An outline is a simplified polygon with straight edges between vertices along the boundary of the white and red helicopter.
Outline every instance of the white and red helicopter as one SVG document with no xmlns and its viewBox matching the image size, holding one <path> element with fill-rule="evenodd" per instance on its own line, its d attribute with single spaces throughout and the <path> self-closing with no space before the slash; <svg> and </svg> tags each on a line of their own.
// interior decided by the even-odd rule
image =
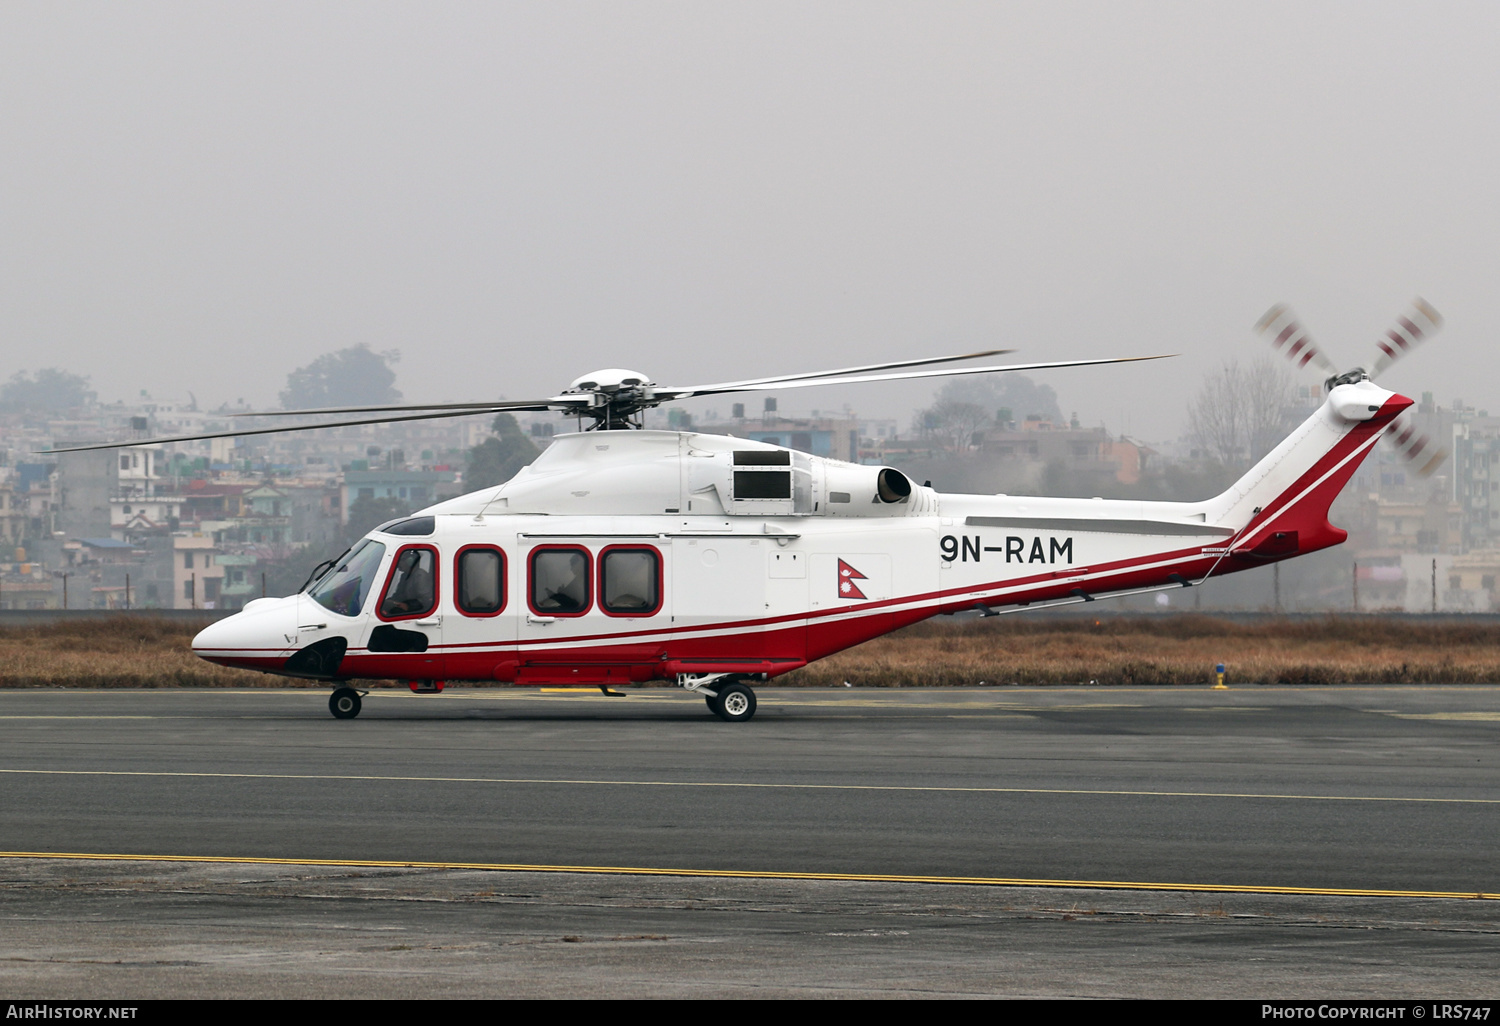
<svg viewBox="0 0 1500 1026">
<path fill-rule="evenodd" d="M 1112 359 L 912 370 L 992 355 L 997 351 L 687 387 L 659 387 L 644 374 L 615 368 L 587 375 L 551 399 L 400 407 L 350 407 L 294 413 L 376 414 L 323 427 L 550 409 L 591 422 L 585 430 L 557 437 L 541 456 L 504 484 L 451 499 L 382 526 L 317 570 L 296 595 L 256 600 L 195 636 L 194 653 L 217 664 L 331 682 L 330 711 L 341 720 L 359 715 L 362 693 L 349 680 L 395 678 L 429 693 L 458 680 L 598 688 L 665 680 L 700 695 L 722 720 L 748 721 L 757 709 L 752 683 L 767 681 L 818 659 L 937 614 L 1031 609 L 1200 584 L 1207 579 L 1335 546 L 1347 535 L 1328 521 L 1329 504 L 1411 400 L 1376 386 L 1362 368 L 1338 374 L 1285 308 L 1277 307 L 1257 326 L 1295 360 L 1328 371 L 1325 402 L 1225 493 L 1197 502 L 1133 501 L 939 493 L 891 467 L 855 465 L 747 439 L 641 428 L 642 411 L 666 402 L 713 394 L 1125 362 Z M 1437 314 L 1420 301 L 1385 340 L 1380 370 L 1437 328 Z M 282 427 L 118 443 L 140 445 L 307 429 Z M 1406 447 L 1431 448 L 1407 429 Z"/>
</svg>

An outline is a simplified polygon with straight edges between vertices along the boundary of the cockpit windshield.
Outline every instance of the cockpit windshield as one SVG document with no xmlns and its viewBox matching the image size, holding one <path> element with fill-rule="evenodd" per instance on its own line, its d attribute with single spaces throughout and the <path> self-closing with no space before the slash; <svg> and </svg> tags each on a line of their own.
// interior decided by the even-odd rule
<svg viewBox="0 0 1500 1026">
<path fill-rule="evenodd" d="M 337 567 L 317 582 L 309 594 L 313 599 L 332 612 L 347 616 L 359 615 L 371 591 L 385 552 L 385 545 L 367 538 L 353 548 Z"/>
</svg>

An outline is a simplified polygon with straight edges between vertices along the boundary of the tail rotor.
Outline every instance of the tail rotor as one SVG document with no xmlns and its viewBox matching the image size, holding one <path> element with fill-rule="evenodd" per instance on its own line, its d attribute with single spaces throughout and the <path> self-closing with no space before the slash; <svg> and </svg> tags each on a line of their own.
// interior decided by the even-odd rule
<svg viewBox="0 0 1500 1026">
<path fill-rule="evenodd" d="M 1449 453 L 1433 441 L 1431 437 L 1420 432 L 1410 415 L 1404 414 L 1389 425 L 1387 433 L 1401 458 L 1412 464 L 1417 474 L 1422 477 L 1429 477 L 1446 459 Z"/>
<path fill-rule="evenodd" d="M 1339 375 L 1338 369 L 1322 352 L 1288 306 L 1280 303 L 1270 309 L 1256 324 L 1256 330 L 1279 352 L 1300 369 L 1310 364 L 1328 376 Z"/>
<path fill-rule="evenodd" d="M 1312 366 L 1325 376 L 1325 389 L 1344 382 L 1376 377 L 1435 334 L 1443 324 L 1442 316 L 1422 298 L 1417 297 L 1376 344 L 1378 355 L 1368 372 L 1359 367 L 1345 374 L 1325 355 L 1288 306 L 1282 303 L 1272 307 L 1255 325 L 1255 330 L 1279 352 L 1299 368 Z M 1386 432 L 1401 458 L 1414 466 L 1416 473 L 1423 477 L 1430 476 L 1447 458 L 1448 452 L 1418 429 L 1413 417 L 1408 412 L 1392 422 Z"/>
<path fill-rule="evenodd" d="M 1376 342 L 1380 354 L 1369 372 L 1372 378 L 1409 353 L 1441 328 L 1443 322 L 1440 313 L 1418 296 L 1406 312 L 1397 318 L 1395 325 Z"/>
</svg>

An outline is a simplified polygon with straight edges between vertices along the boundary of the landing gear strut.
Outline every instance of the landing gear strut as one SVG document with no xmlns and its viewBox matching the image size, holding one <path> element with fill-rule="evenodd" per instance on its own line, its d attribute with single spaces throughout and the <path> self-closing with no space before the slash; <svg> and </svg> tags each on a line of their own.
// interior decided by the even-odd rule
<svg viewBox="0 0 1500 1026">
<path fill-rule="evenodd" d="M 329 700 L 329 709 L 334 717 L 340 719 L 352 719 L 358 716 L 361 710 L 362 704 L 360 693 L 353 688 L 341 687 L 334 691 Z"/>
<path fill-rule="evenodd" d="M 727 722 L 743 722 L 753 718 L 756 708 L 755 693 L 732 673 L 712 673 L 696 674 L 680 673 L 677 678 L 677 684 L 685 690 L 702 694 L 711 712 Z"/>
</svg>

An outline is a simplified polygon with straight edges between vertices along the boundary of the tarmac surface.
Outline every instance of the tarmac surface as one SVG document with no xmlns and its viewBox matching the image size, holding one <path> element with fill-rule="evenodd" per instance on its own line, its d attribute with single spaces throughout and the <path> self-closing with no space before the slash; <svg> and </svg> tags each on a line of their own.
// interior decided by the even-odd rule
<svg viewBox="0 0 1500 1026">
<path fill-rule="evenodd" d="M 997 688 L 927 691 L 761 689 L 757 719 L 733 726 L 712 718 L 700 700 L 663 688 L 612 699 L 593 692 L 450 691 L 436 697 L 378 690 L 355 721 L 332 720 L 322 690 L 0 691 L 0 981 L 13 997 L 324 996 L 1150 996 L 1483 998 L 1500 996 L 1500 756 L 1500 688 L 1355 686 L 1320 688 Z"/>
</svg>

